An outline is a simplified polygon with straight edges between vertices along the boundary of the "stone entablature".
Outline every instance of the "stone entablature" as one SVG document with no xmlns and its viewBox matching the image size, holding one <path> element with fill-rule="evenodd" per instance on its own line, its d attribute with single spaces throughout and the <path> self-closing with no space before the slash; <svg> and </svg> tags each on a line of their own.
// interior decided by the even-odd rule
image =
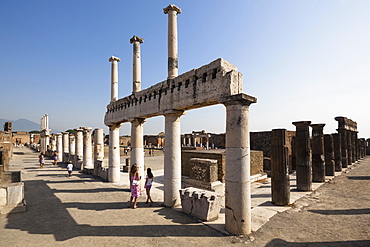
<svg viewBox="0 0 370 247">
<path fill-rule="evenodd" d="M 335 117 L 335 120 L 338 121 L 338 129 L 342 129 L 354 131 L 357 131 L 357 123 L 354 121 L 345 117 Z"/>
<path fill-rule="evenodd" d="M 105 125 L 109 125 L 116 123 L 128 122 L 135 118 L 147 118 L 157 116 L 173 110 L 188 110 L 211 105 L 218 104 L 221 98 L 242 93 L 242 75 L 235 66 L 223 59 L 219 58 L 209 64 L 187 72 L 173 79 L 163 81 L 155 85 L 126 97 L 110 103 L 107 107 L 107 111 L 105 117 Z"/>
</svg>

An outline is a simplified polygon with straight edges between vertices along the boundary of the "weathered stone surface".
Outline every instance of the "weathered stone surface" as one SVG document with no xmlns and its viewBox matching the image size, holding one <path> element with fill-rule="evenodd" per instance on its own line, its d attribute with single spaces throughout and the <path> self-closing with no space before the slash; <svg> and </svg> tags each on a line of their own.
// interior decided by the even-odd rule
<svg viewBox="0 0 370 247">
<path fill-rule="evenodd" d="M 221 202 L 222 198 L 216 193 L 197 189 L 193 188 L 180 189 L 181 204 L 183 212 L 191 215 L 204 221 L 212 221 L 218 219 L 221 206 Z"/>
<path fill-rule="evenodd" d="M 324 148 L 324 138 L 323 129 L 325 125 L 326 124 L 311 124 L 312 130 L 312 181 L 315 182 L 324 182 L 325 180 L 325 167 Z"/>
<path fill-rule="evenodd" d="M 326 134 L 324 135 L 324 139 L 325 165 L 325 175 L 328 176 L 335 176 L 335 169 L 334 154 L 333 139 L 332 135 L 328 134 Z"/>
<path fill-rule="evenodd" d="M 7 205 L 16 205 L 20 203 L 21 203 L 24 197 L 24 192 L 23 187 L 24 189 L 24 185 L 21 181 L 21 183 L 15 183 L 6 185 L 5 187 L 7 191 Z"/>
<path fill-rule="evenodd" d="M 3 206 L 5 206 L 7 203 L 7 193 L 6 188 L 0 188 L 0 207 Z"/>
<path fill-rule="evenodd" d="M 341 135 L 339 134 L 332 134 L 333 138 L 334 156 L 335 167 L 335 171 L 342 171 L 342 160 L 341 143 Z"/>
</svg>

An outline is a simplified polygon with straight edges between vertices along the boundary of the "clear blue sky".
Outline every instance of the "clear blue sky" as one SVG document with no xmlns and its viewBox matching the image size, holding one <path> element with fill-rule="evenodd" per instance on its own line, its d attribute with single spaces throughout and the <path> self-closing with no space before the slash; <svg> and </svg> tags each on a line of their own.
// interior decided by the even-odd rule
<svg viewBox="0 0 370 247">
<path fill-rule="evenodd" d="M 337 126 L 334 116 L 345 116 L 357 121 L 360 137 L 370 138 L 369 96 L 370 90 L 370 1 L 366 0 L 280 0 L 261 1 L 249 0 L 170 1 L 80 0 L 58 0 L 12 1 L 0 0 L 0 118 L 14 120 L 24 118 L 37 122 L 45 114 L 50 114 L 50 128 L 59 130 L 87 126 L 106 129 L 103 122 L 106 107 L 110 99 L 110 64 L 107 59 L 113 55 L 121 58 L 119 65 L 119 98 L 128 96 L 132 89 L 132 46 L 128 41 L 134 34 L 145 39 L 141 46 L 142 64 L 142 89 L 166 79 L 167 75 L 167 18 L 162 9 L 172 3 L 183 9 L 178 18 L 179 46 L 179 74 L 201 66 L 221 57 L 237 66 L 244 76 L 243 91 L 258 98 L 258 103 L 251 106 L 250 113 L 251 131 L 270 130 L 274 128 L 286 128 L 294 131 L 293 121 L 310 120 L 314 123 L 326 123 L 325 133 L 334 133 Z M 197 130 L 220 133 L 225 131 L 225 106 L 217 106 L 189 111 L 181 119 L 181 132 L 186 133 Z M 164 117 L 149 119 L 144 125 L 144 134 L 156 134 L 164 130 Z M 121 128 L 120 134 L 130 134 L 130 124 L 126 123 Z"/>
</svg>

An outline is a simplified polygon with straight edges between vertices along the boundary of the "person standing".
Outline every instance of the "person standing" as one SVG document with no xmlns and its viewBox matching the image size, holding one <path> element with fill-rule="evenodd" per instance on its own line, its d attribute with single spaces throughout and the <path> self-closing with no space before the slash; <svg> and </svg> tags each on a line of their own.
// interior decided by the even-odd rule
<svg viewBox="0 0 370 247">
<path fill-rule="evenodd" d="M 73 166 L 72 161 L 69 161 L 68 165 L 67 166 L 67 170 L 70 178 L 72 176 Z"/>
<path fill-rule="evenodd" d="M 132 165 L 130 171 L 130 183 L 131 195 L 129 205 L 128 207 L 131 207 L 132 201 L 134 201 L 133 208 L 136 209 L 137 207 L 137 202 L 138 198 L 141 194 L 140 187 L 140 182 L 141 176 L 139 175 L 138 168 L 137 164 L 136 163 Z"/>
<path fill-rule="evenodd" d="M 147 172 L 145 184 L 146 191 L 147 197 L 146 203 L 148 203 L 150 200 L 150 206 L 152 206 L 153 202 L 153 201 L 150 194 L 150 190 L 152 186 L 152 184 L 154 180 L 154 176 L 151 171 L 151 168 L 147 168 Z"/>
<path fill-rule="evenodd" d="M 42 152 L 41 152 L 39 156 L 40 169 L 41 167 L 42 169 L 45 162 L 44 155 Z"/>
<path fill-rule="evenodd" d="M 57 151 L 54 151 L 53 158 L 53 162 L 54 166 L 56 166 L 58 161 L 58 155 Z"/>
</svg>

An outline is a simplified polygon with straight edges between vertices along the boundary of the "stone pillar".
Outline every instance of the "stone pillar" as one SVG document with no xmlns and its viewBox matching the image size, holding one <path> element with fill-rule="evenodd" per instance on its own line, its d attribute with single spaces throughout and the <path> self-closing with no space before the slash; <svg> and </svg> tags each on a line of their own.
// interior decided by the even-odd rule
<svg viewBox="0 0 370 247">
<path fill-rule="evenodd" d="M 348 160 L 347 158 L 348 162 L 348 167 L 350 164 L 351 166 L 353 161 L 352 150 L 352 134 L 350 130 L 346 130 L 346 134 L 347 138 L 346 137 L 347 143 L 347 152 Z"/>
<path fill-rule="evenodd" d="M 170 4 L 170 5 L 163 9 L 165 14 L 168 14 L 168 79 L 172 79 L 178 76 L 178 53 L 177 22 L 177 14 L 181 14 L 181 9 L 176 6 L 172 4 Z"/>
<path fill-rule="evenodd" d="M 54 152 L 55 150 L 56 152 L 56 136 L 54 135 L 53 134 L 50 138 L 50 150 Z"/>
<path fill-rule="evenodd" d="M 286 205 L 290 204 L 290 186 L 289 169 L 288 158 L 287 135 L 287 129 L 273 129 L 271 139 L 271 182 L 272 198 L 272 202 L 276 205 Z"/>
<path fill-rule="evenodd" d="M 366 151 L 365 155 L 370 155 L 370 138 L 366 139 L 366 146 L 365 144 Z"/>
<path fill-rule="evenodd" d="M 180 122 L 180 117 L 185 112 L 181 111 L 173 111 L 164 114 L 165 118 L 165 141 L 164 164 L 164 205 L 168 207 L 175 207 L 181 205 L 179 190 L 181 189 L 181 161 Z"/>
<path fill-rule="evenodd" d="M 112 62 L 111 75 L 111 102 L 118 100 L 118 63 L 120 60 L 120 58 L 112 56 L 112 57 L 109 58 L 109 62 Z"/>
<path fill-rule="evenodd" d="M 353 134 L 353 138 L 354 152 L 354 161 L 358 161 L 359 160 L 358 149 L 358 136 L 357 131 L 353 131 L 352 134 Z"/>
<path fill-rule="evenodd" d="M 62 162 L 68 162 L 67 155 L 69 151 L 69 132 L 62 132 L 63 135 L 62 140 L 63 151 L 61 155 L 62 155 Z"/>
<path fill-rule="evenodd" d="M 99 176 L 99 172 L 97 164 L 98 159 L 99 160 L 103 160 L 104 158 L 104 136 L 103 129 L 97 128 L 96 128 L 94 132 L 94 170 L 93 174 L 96 176 Z"/>
<path fill-rule="evenodd" d="M 132 93 L 135 93 L 141 91 L 141 69 L 140 50 L 140 44 L 143 43 L 143 39 L 138 37 L 134 35 L 130 40 L 130 44 L 131 42 L 133 45 L 133 89 Z"/>
<path fill-rule="evenodd" d="M 143 124 L 146 120 L 142 118 L 138 118 L 131 121 L 131 154 L 130 152 L 131 165 L 135 164 L 136 163 L 138 167 L 138 171 L 140 175 L 144 178 L 145 171 L 144 170 L 144 155 L 143 134 Z M 141 180 L 141 188 L 143 191 L 144 187 L 144 180 Z"/>
<path fill-rule="evenodd" d="M 92 143 L 91 136 L 92 128 L 90 127 L 84 127 L 83 130 L 83 169 L 93 169 L 92 156 Z"/>
<path fill-rule="evenodd" d="M 75 141 L 75 155 L 74 166 L 76 166 L 81 169 L 83 168 L 78 164 L 81 159 L 82 162 L 83 158 L 83 131 L 80 127 L 79 129 L 74 129 L 76 130 Z"/>
<path fill-rule="evenodd" d="M 69 137 L 69 157 L 68 161 L 72 161 L 72 162 L 74 161 L 75 149 L 75 136 L 72 134 L 70 134 Z"/>
<path fill-rule="evenodd" d="M 117 124 L 109 126 L 109 161 L 108 180 L 109 182 L 116 183 L 120 182 L 120 152 L 119 133 L 119 129 L 121 125 L 122 124 Z"/>
<path fill-rule="evenodd" d="M 62 135 L 61 133 L 57 133 L 56 136 L 57 140 L 56 145 L 58 156 L 59 161 L 63 160 L 62 159 L 63 152 L 62 139 Z"/>
<path fill-rule="evenodd" d="M 310 157 L 311 155 L 310 141 L 309 128 L 311 121 L 301 121 L 291 123 L 296 126 L 295 150 L 296 164 L 296 176 L 297 190 L 304 191 L 312 191 L 312 165 Z"/>
<path fill-rule="evenodd" d="M 361 158 L 364 158 L 366 151 L 366 143 L 365 138 L 360 138 L 360 145 L 361 155 L 360 153 Z"/>
<path fill-rule="evenodd" d="M 335 176 L 335 168 L 334 155 L 333 136 L 329 134 L 325 134 L 324 137 L 324 146 L 325 164 L 325 175 L 328 176 Z"/>
<path fill-rule="evenodd" d="M 339 133 L 337 134 L 332 134 L 333 138 L 334 156 L 335 167 L 335 171 L 340 172 L 338 171 L 342 171 L 342 161 L 341 144 L 341 137 Z"/>
<path fill-rule="evenodd" d="M 311 124 L 312 130 L 312 181 L 315 182 L 325 182 L 325 169 L 324 150 L 324 140 L 323 129 L 325 125 L 326 124 Z"/>
<path fill-rule="evenodd" d="M 249 106 L 253 103 L 257 102 L 257 99 L 251 96 L 243 94 L 239 94 L 225 98 L 222 102 L 226 108 L 226 139 L 225 143 L 226 149 L 225 194 L 225 228 L 229 233 L 237 235 L 243 235 L 251 233 L 251 191 L 250 168 L 249 113 Z"/>
<path fill-rule="evenodd" d="M 338 132 L 341 140 L 341 146 L 342 164 L 342 168 L 344 168 L 348 167 L 348 157 L 347 140 L 347 131 L 344 129 L 337 129 Z"/>
</svg>

